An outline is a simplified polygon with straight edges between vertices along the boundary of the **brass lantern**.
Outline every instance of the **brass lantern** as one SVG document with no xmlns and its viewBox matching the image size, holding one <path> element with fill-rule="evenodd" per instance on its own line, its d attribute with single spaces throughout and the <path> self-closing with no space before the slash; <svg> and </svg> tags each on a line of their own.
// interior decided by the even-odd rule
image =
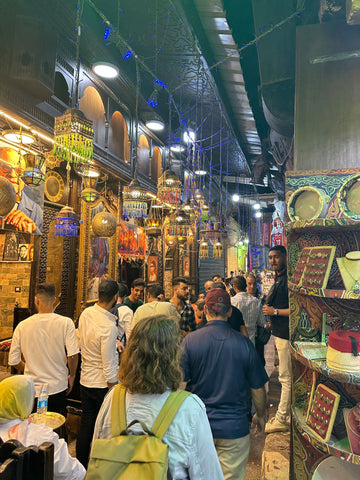
<svg viewBox="0 0 360 480">
<path fill-rule="evenodd" d="M 176 207 L 181 204 L 181 183 L 180 179 L 176 173 L 171 170 L 167 170 L 158 178 L 158 198 L 160 202 L 169 204 Z"/>
<path fill-rule="evenodd" d="M 103 211 L 94 216 L 92 223 L 92 229 L 94 234 L 99 237 L 111 237 L 115 234 L 117 227 L 117 221 L 114 215 L 109 212 Z"/>
</svg>

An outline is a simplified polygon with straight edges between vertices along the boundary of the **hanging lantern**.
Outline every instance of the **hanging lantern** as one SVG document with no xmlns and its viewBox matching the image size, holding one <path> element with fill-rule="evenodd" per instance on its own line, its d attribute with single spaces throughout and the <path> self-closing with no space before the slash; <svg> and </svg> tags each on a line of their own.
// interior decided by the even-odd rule
<svg viewBox="0 0 360 480">
<path fill-rule="evenodd" d="M 204 201 L 204 196 L 201 190 L 200 189 L 196 189 L 194 193 L 194 197 L 197 203 L 199 203 L 199 204 Z"/>
<path fill-rule="evenodd" d="M 111 237 L 115 234 L 117 227 L 117 221 L 114 215 L 109 212 L 103 211 L 95 215 L 92 221 L 92 230 L 95 235 L 99 237 Z"/>
<path fill-rule="evenodd" d="M 223 253 L 223 249 L 222 244 L 219 238 L 214 244 L 213 249 L 213 258 L 221 258 Z"/>
<path fill-rule="evenodd" d="M 178 206 L 181 202 L 181 182 L 179 177 L 171 170 L 167 170 L 158 178 L 158 198 L 160 202 L 167 203 L 173 206 Z"/>
<path fill-rule="evenodd" d="M 192 237 L 193 233 L 191 229 L 192 225 L 191 219 L 189 215 L 185 213 L 183 209 L 178 209 L 169 215 L 167 223 L 164 230 L 165 232 L 165 242 L 167 237 L 169 237 L 168 243 L 173 244 L 177 243 L 183 246 L 186 242 L 190 231 Z"/>
<path fill-rule="evenodd" d="M 56 158 L 60 158 L 70 163 L 80 163 L 91 162 L 93 155 L 93 141 L 94 133 L 92 120 L 90 122 L 80 110 L 74 108 L 68 110 L 61 116 L 55 118 L 54 135 L 55 139 L 53 155 Z"/>
<path fill-rule="evenodd" d="M 0 216 L 4 216 L 12 210 L 16 202 L 16 192 L 12 183 L 6 178 L 0 175 Z"/>
<path fill-rule="evenodd" d="M 26 185 L 31 186 L 37 186 L 41 184 L 41 183 L 45 181 L 45 174 L 41 170 L 43 166 L 46 158 L 42 155 L 37 155 L 30 153 L 28 153 L 22 156 L 25 162 L 25 168 L 21 171 L 20 178 Z"/>
<path fill-rule="evenodd" d="M 68 237 L 74 237 L 78 235 L 79 224 L 79 220 L 76 213 L 70 206 L 66 205 L 56 214 L 55 219 L 55 236 Z"/>
<path fill-rule="evenodd" d="M 92 204 L 96 202 L 100 196 L 100 194 L 95 188 L 97 182 L 97 178 L 93 177 L 83 177 L 83 183 L 85 187 L 81 192 L 81 196 L 82 200 L 89 204 Z"/>
<path fill-rule="evenodd" d="M 205 259 L 209 258 L 209 246 L 207 241 L 203 239 L 202 241 L 201 239 L 199 250 L 199 258 L 201 259 Z"/>
<path fill-rule="evenodd" d="M 157 237 L 161 235 L 161 230 L 162 216 L 161 211 L 158 207 L 157 201 L 153 200 L 151 203 L 148 216 L 145 223 L 146 223 L 145 231 L 148 236 Z"/>
<path fill-rule="evenodd" d="M 129 219 L 141 219 L 147 217 L 147 210 L 148 206 L 147 201 L 148 198 L 146 190 L 141 187 L 137 179 L 133 179 L 129 185 L 124 187 L 123 194 L 123 217 Z"/>
<path fill-rule="evenodd" d="M 207 222 L 209 219 L 209 206 L 205 203 L 204 203 L 201 208 L 201 218 L 203 222 Z"/>
</svg>

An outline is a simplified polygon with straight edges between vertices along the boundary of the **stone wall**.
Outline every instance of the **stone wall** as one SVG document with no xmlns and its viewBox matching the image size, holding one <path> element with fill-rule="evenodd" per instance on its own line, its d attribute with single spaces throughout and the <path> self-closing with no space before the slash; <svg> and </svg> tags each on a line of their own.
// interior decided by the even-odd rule
<svg viewBox="0 0 360 480">
<path fill-rule="evenodd" d="M 13 312 L 16 300 L 21 308 L 29 308 L 29 294 L 30 284 L 31 262 L 14 262 L 0 261 L 0 268 L 0 339 L 8 338 L 12 336 Z M 16 293 L 15 287 L 20 287 L 21 291 Z"/>
</svg>

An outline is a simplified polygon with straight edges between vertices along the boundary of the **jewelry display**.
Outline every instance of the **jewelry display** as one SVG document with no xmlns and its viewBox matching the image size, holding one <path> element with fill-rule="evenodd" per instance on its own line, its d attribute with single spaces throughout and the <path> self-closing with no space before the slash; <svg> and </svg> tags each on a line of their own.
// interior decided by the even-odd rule
<svg viewBox="0 0 360 480">
<path fill-rule="evenodd" d="M 310 401 L 307 416 L 306 423 L 316 437 L 326 443 L 329 441 L 331 434 L 340 399 L 340 395 L 329 388 L 322 384 L 318 384 Z"/>
<path fill-rule="evenodd" d="M 342 279 L 346 290 L 351 291 L 358 296 L 360 293 L 360 251 L 354 251 L 346 253 L 345 257 L 337 258 L 337 262 Z"/>
<path fill-rule="evenodd" d="M 334 246 L 321 246 L 319 247 L 307 247 L 302 250 L 291 280 L 292 284 L 300 287 L 311 288 L 320 288 L 322 289 L 326 287 L 335 253 L 336 247 Z"/>
</svg>

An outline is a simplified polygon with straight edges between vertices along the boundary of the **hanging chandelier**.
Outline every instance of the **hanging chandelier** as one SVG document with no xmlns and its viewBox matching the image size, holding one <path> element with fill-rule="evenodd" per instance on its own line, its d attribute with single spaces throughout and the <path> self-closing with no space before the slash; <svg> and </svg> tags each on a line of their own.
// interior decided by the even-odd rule
<svg viewBox="0 0 360 480">
<path fill-rule="evenodd" d="M 163 174 L 159 177 L 158 182 L 158 198 L 160 202 L 167 203 L 173 206 L 178 206 L 181 202 L 181 182 L 179 177 L 176 173 L 171 170 L 165 170 Z"/>
<path fill-rule="evenodd" d="M 178 209 L 171 213 L 168 218 L 168 221 L 165 227 L 165 240 L 167 244 L 175 244 L 184 245 L 189 237 L 193 236 L 192 227 L 192 222 L 190 216 L 182 209 Z"/>
<path fill-rule="evenodd" d="M 209 247 L 208 242 L 204 239 L 203 238 L 200 242 L 199 253 L 199 258 L 201 259 L 205 259 L 209 258 Z"/>
<path fill-rule="evenodd" d="M 128 186 L 124 186 L 123 193 L 123 217 L 126 219 L 142 219 L 147 217 L 147 213 L 148 205 L 147 203 L 148 197 L 146 190 L 142 187 L 140 185 L 136 178 L 132 180 Z"/>
<path fill-rule="evenodd" d="M 219 239 L 214 243 L 213 248 L 213 258 L 217 258 L 218 259 L 222 257 L 223 251 L 223 247 L 219 237 Z"/>
<path fill-rule="evenodd" d="M 89 121 L 79 109 L 73 108 L 68 110 L 61 116 L 55 118 L 54 135 L 55 138 L 53 156 L 71 163 L 83 163 L 91 161 L 93 156 L 93 141 L 94 133 L 92 121 Z"/>
<path fill-rule="evenodd" d="M 74 237 L 78 235 L 79 224 L 79 220 L 77 215 L 73 208 L 67 205 L 56 214 L 55 219 L 55 226 L 54 228 L 55 232 L 55 236 L 68 237 Z"/>
<path fill-rule="evenodd" d="M 159 206 L 155 198 L 151 203 L 148 216 L 145 223 L 146 224 L 145 231 L 148 236 L 157 237 L 161 235 L 162 213 L 161 209 L 157 207 Z"/>
</svg>

